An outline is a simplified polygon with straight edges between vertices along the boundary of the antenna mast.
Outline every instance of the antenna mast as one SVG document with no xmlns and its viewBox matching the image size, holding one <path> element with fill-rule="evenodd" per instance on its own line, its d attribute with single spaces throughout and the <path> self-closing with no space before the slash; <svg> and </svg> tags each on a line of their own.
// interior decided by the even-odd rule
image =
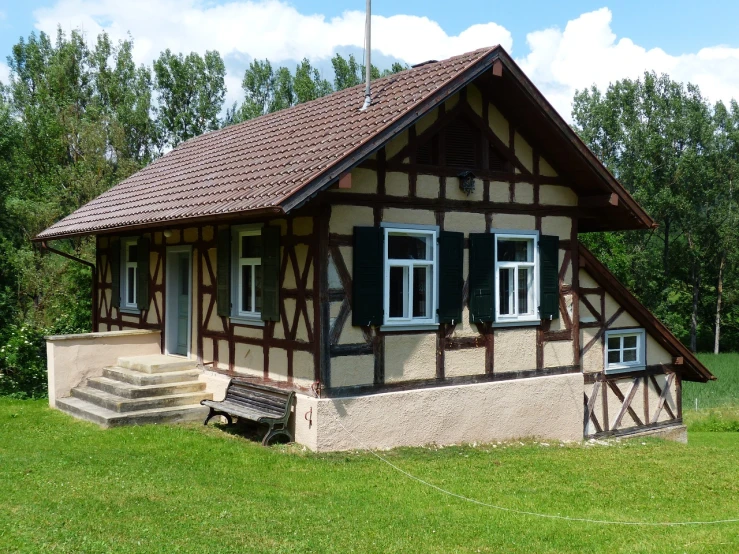
<svg viewBox="0 0 739 554">
<path fill-rule="evenodd" d="M 366 81 L 365 88 L 365 96 L 364 103 L 360 111 L 365 111 L 370 106 L 371 102 L 370 79 L 371 81 L 371 0 L 366 0 L 366 12 L 365 35 L 365 77 Z"/>
</svg>

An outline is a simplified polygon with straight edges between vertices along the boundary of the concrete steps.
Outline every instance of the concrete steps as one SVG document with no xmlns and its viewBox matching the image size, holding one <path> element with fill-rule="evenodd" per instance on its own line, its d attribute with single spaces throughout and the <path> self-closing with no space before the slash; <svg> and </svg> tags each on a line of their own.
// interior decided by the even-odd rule
<svg viewBox="0 0 739 554">
<path fill-rule="evenodd" d="M 172 356 L 119 357 L 117 366 L 104 368 L 102 376 L 90 378 L 86 383 L 71 390 L 71 397 L 56 400 L 58 408 L 76 417 L 96 423 L 104 427 L 123 425 L 196 421 L 204 419 L 208 409 L 199 405 L 201 400 L 212 399 L 212 394 L 205 392 L 205 384 L 197 379 L 200 373 L 194 361 Z"/>
</svg>

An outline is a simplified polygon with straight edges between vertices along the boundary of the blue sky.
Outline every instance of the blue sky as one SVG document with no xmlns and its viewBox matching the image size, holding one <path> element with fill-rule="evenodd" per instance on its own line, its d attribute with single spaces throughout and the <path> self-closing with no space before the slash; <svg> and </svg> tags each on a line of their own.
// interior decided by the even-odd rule
<svg viewBox="0 0 739 554">
<path fill-rule="evenodd" d="M 528 1 L 457 0 L 452 3 L 415 0 L 373 0 L 373 54 L 379 66 L 397 60 L 413 63 L 427 59 L 439 59 L 493 43 L 502 43 L 566 118 L 573 90 L 594 84 L 601 87 L 618 78 L 639 76 L 645 69 L 666 72 L 678 80 L 697 82 L 711 100 L 739 98 L 739 0 L 704 1 L 699 6 L 686 0 Z M 250 59 L 267 57 L 277 63 L 290 66 L 306 54 L 322 70 L 330 72 L 330 56 L 336 52 L 361 52 L 363 0 L 344 1 L 312 0 L 228 0 L 0 0 L 0 81 L 7 81 L 8 68 L 2 63 L 19 37 L 36 30 L 53 31 L 58 23 L 65 29 L 83 28 L 91 40 L 102 29 L 118 40 L 130 31 L 135 39 L 137 62 L 149 64 L 167 46 L 176 51 L 218 49 L 227 61 L 229 100 L 238 100 L 240 79 Z"/>
</svg>

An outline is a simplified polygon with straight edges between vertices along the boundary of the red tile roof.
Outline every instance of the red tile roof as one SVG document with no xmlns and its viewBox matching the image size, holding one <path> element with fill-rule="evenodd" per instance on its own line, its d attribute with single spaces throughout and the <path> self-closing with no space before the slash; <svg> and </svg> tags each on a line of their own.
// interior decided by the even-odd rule
<svg viewBox="0 0 739 554">
<path fill-rule="evenodd" d="M 284 202 L 378 134 L 492 53 L 496 48 L 486 48 L 438 62 L 422 65 L 373 82 L 371 107 L 365 112 L 358 111 L 363 102 L 363 85 L 340 91 L 319 99 L 188 140 L 38 235 L 37 240 L 58 238 L 71 235 L 90 234 L 113 229 L 261 210 L 281 211 Z"/>
</svg>

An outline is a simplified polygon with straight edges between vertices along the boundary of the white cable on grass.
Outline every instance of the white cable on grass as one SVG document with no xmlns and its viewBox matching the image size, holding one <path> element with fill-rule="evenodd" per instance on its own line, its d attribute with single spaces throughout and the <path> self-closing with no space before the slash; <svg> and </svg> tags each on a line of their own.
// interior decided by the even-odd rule
<svg viewBox="0 0 739 554">
<path fill-rule="evenodd" d="M 739 523 L 739 518 L 707 521 L 667 522 L 614 521 L 572 517 L 552 514 L 547 514 L 528 511 L 496 505 L 477 500 L 442 488 L 432 483 L 426 481 L 400 468 L 368 447 L 344 426 L 342 422 L 332 413 L 333 417 L 346 433 L 365 450 L 389 466 L 408 478 L 431 488 L 443 494 L 478 505 L 515 514 L 544 518 L 586 523 L 609 525 L 643 526 L 660 527 L 721 524 L 728 523 Z"/>
</svg>

